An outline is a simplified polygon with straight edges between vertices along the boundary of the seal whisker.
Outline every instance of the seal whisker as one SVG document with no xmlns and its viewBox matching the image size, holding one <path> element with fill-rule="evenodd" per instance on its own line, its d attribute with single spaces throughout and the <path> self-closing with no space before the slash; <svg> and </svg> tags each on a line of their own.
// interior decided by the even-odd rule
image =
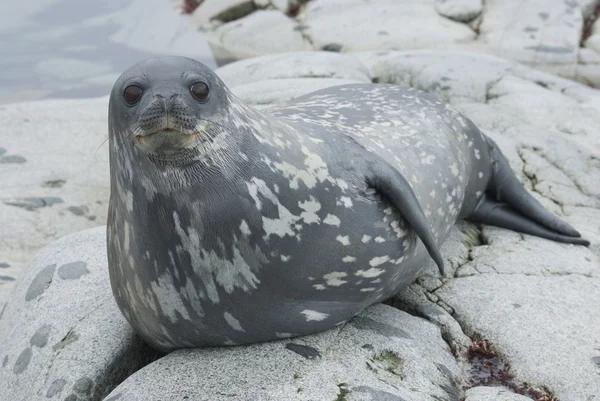
<svg viewBox="0 0 600 401">
<path fill-rule="evenodd" d="M 128 130 L 133 126 L 139 126 L 129 134 L 126 138 L 127 138 L 131 135 L 130 134 L 139 132 L 141 129 L 138 122 L 136 121 L 135 121 L 125 127 L 121 130 L 113 132 L 112 134 L 107 136 L 107 137 L 99 146 L 94 153 L 94 157 L 96 155 L 98 150 L 107 142 L 112 138 L 119 134 Z"/>
</svg>

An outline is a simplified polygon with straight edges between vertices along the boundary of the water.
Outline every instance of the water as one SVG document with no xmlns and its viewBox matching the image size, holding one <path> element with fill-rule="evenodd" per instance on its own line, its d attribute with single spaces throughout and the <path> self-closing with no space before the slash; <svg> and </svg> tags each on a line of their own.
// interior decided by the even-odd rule
<svg viewBox="0 0 600 401">
<path fill-rule="evenodd" d="M 217 64 L 203 35 L 192 27 L 187 16 L 176 10 L 174 0 L 105 0 L 99 1 L 71 0 L 0 0 L 0 104 L 47 98 L 77 98 L 107 95 L 120 73 L 137 61 L 158 54 L 180 55 L 194 58 L 215 69 Z"/>
</svg>

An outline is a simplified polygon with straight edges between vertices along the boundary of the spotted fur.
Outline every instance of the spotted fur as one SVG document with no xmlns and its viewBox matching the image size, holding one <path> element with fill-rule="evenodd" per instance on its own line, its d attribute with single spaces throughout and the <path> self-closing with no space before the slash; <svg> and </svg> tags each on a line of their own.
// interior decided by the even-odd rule
<svg viewBox="0 0 600 401">
<path fill-rule="evenodd" d="M 406 288 L 418 275 L 429 254 L 443 242 L 457 219 L 469 216 L 478 206 L 494 172 L 487 139 L 467 118 L 430 94 L 402 86 L 358 84 L 327 88 L 259 112 L 237 99 L 211 70 L 194 60 L 176 57 L 148 59 L 127 70 L 116 83 L 111 94 L 109 111 L 111 188 L 107 234 L 110 277 L 114 296 L 125 317 L 145 340 L 160 349 L 253 343 L 318 332 L 350 319 L 370 304 L 380 302 Z M 384 168 L 398 173 L 410 184 L 434 241 L 427 250 L 407 219 L 369 180 L 367 172 Z M 145 89 L 139 105 L 129 106 L 122 101 L 123 89 L 134 81 Z M 210 86 L 210 99 L 198 104 L 187 91 L 194 80 L 201 80 Z"/>
</svg>

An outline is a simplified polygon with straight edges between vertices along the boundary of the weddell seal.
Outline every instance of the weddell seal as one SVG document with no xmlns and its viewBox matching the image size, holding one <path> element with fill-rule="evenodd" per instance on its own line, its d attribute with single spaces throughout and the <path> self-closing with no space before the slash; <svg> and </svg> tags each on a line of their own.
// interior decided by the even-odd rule
<svg viewBox="0 0 600 401">
<path fill-rule="evenodd" d="M 588 244 L 576 230 L 544 209 L 520 184 L 496 144 L 483 134 L 471 121 L 434 96 L 413 88 L 388 84 L 352 84 L 326 88 L 259 112 L 236 98 L 213 71 L 193 59 L 169 56 L 149 59 L 132 66 L 116 81 L 109 100 L 110 168 L 111 189 L 107 230 L 108 256 L 111 285 L 118 306 L 135 331 L 151 345 L 166 352 L 178 348 L 255 343 L 323 331 L 347 321 L 369 305 L 385 300 L 410 285 L 431 256 L 443 273 L 443 263 L 439 248 L 457 219 L 469 219 L 567 243 Z"/>
</svg>

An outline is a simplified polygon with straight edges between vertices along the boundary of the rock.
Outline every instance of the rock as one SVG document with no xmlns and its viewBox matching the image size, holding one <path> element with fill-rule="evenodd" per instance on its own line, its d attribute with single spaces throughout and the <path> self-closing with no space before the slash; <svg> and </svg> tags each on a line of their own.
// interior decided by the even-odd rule
<svg viewBox="0 0 600 401">
<path fill-rule="evenodd" d="M 107 97 L 97 99 L 81 100 L 47 100 L 5 105 L 0 110 L 0 180 L 2 184 L 2 198 L 0 202 L 0 212 L 3 228 L 0 232 L 0 262 L 9 265 L 0 270 L 0 309 L 5 302 L 23 267 L 37 251 L 55 239 L 76 231 L 105 223 L 109 192 L 108 153 L 106 120 L 107 116 Z"/>
<path fill-rule="evenodd" d="M 2 346 L 0 353 L 0 400 L 94 400 L 101 399 L 124 378 L 157 357 L 157 353 L 151 350 L 139 340 L 121 314 L 113 298 L 109 282 L 106 257 L 105 236 L 105 227 L 97 227 L 64 237 L 41 250 L 27 266 L 0 318 L 0 342 Z"/>
<path fill-rule="evenodd" d="M 430 2 L 383 0 L 378 1 L 376 6 L 360 0 L 315 0 L 308 3 L 300 18 L 308 28 L 307 33 L 311 38 L 315 49 L 328 49 L 344 52 L 375 50 L 406 50 L 418 48 L 442 48 L 454 43 L 467 41 L 475 39 L 475 32 L 465 25 L 440 17 Z"/>
<path fill-rule="evenodd" d="M 479 28 L 480 32 L 478 41 L 483 44 L 495 54 L 503 57 L 547 70 L 568 77 L 572 77 L 575 68 L 583 24 L 582 9 L 577 1 L 551 0 L 535 0 L 521 3 L 516 13 L 514 3 L 499 0 L 486 0 L 483 20 Z"/>
<path fill-rule="evenodd" d="M 265 8 L 272 7 L 286 14 L 287 14 L 292 7 L 295 6 L 296 0 L 253 0 L 257 8 Z"/>
<path fill-rule="evenodd" d="M 466 391 L 466 397 L 465 401 L 530 401 L 531 398 L 516 394 L 505 388 L 499 387 L 476 387 Z"/>
<path fill-rule="evenodd" d="M 483 7 L 482 0 L 435 0 L 435 9 L 439 14 L 451 19 L 461 22 L 469 22 L 471 21 L 481 14 Z"/>
<path fill-rule="evenodd" d="M 209 41 L 216 41 L 218 45 L 223 47 L 235 57 L 244 58 L 275 53 L 308 50 L 312 49 L 311 45 L 304 37 L 301 31 L 297 29 L 297 23 L 280 12 L 275 10 L 259 10 L 243 18 L 225 24 L 219 27 L 207 37 Z"/>
<path fill-rule="evenodd" d="M 598 53 L 600 53 L 600 28 L 596 28 L 595 31 L 599 33 L 595 33 L 588 38 L 585 43 L 585 48 L 591 49 L 597 52 Z M 596 27 L 596 26 L 600 27 L 600 23 L 599 25 L 597 21 L 594 26 Z"/>
<path fill-rule="evenodd" d="M 233 87 L 242 84 L 252 83 L 265 80 L 273 80 L 295 78 L 315 78 L 338 79 L 366 82 L 371 82 L 369 71 L 361 61 L 345 55 L 322 51 L 303 51 L 278 54 L 243 60 L 218 68 L 216 72 L 226 85 Z"/>
<path fill-rule="evenodd" d="M 321 89 L 332 86 L 355 83 L 363 83 L 358 80 L 336 79 L 308 78 L 294 78 L 288 79 L 265 80 L 236 86 L 230 89 L 238 97 L 249 105 L 258 106 L 263 106 L 278 104 L 299 96 Z"/>
<path fill-rule="evenodd" d="M 521 255 L 511 254 L 519 240 L 502 229 L 488 247 L 480 247 L 480 251 L 473 255 L 474 261 L 466 265 L 473 268 L 470 276 L 451 280 L 435 292 L 438 297 L 453 308 L 454 314 L 467 334 L 479 333 L 494 344 L 511 366 L 511 372 L 520 379 L 536 387 L 545 387 L 561 400 L 581 400 L 592 399 L 600 393 L 597 361 L 599 356 L 597 334 L 600 330 L 600 272 L 598 258 L 588 250 L 586 256 L 580 259 L 566 252 L 570 247 L 556 247 L 546 244 L 521 251 Z M 483 255 L 487 255 L 488 262 L 483 262 Z M 509 246 L 496 241 L 510 242 Z"/>
<path fill-rule="evenodd" d="M 575 77 L 578 81 L 593 87 L 600 87 L 600 50 L 584 47 L 580 49 L 579 58 L 579 63 L 577 67 L 577 71 Z M 594 42 L 586 41 L 586 45 L 594 46 Z M 598 48 L 600 48 L 600 35 L 596 35 L 598 39 Z"/>
<path fill-rule="evenodd" d="M 459 223 L 442 247 L 449 273 L 442 279 L 431 263 L 402 299 L 405 313 L 384 305 L 371 306 L 348 325 L 317 335 L 245 347 L 178 351 L 145 367 L 115 388 L 107 399 L 222 399 L 237 392 L 242 399 L 278 399 L 398 400 L 457 399 L 465 394 L 454 392 L 463 385 L 463 352 L 475 331 L 493 343 L 519 384 L 525 382 L 552 390 L 560 400 L 590 399 L 600 392 L 596 381 L 600 358 L 597 342 L 600 284 L 600 136 L 600 92 L 579 83 L 493 56 L 459 51 L 417 50 L 381 52 L 279 54 L 254 58 L 217 70 L 235 94 L 261 109 L 319 88 L 349 82 L 403 83 L 438 94 L 468 116 L 498 143 L 521 181 L 543 205 L 575 226 L 593 244 L 588 248 L 562 244 L 489 226 L 478 228 L 469 223 Z M 138 342 L 123 343 L 129 332 L 119 333 L 113 326 L 123 323 L 117 310 L 107 318 L 104 304 L 79 321 L 66 312 L 73 299 L 88 308 L 97 288 L 61 301 L 58 313 L 65 314 L 47 322 L 37 320 L 45 303 L 70 283 L 85 283 L 99 271 L 93 264 L 105 254 L 103 229 L 98 229 L 88 248 L 61 242 L 64 251 L 50 251 L 35 259 L 36 273 L 25 273 L 15 302 L 8 305 L 0 322 L 0 339 L 10 352 L 6 358 L 0 353 L 0 399 L 30 399 L 50 393 L 62 400 L 71 390 L 99 398 L 97 391 L 117 385 L 128 373 L 106 379 L 112 385 L 99 385 L 108 362 L 115 354 L 126 355 Z M 93 107 L 82 100 L 71 104 L 87 121 L 65 114 L 65 106 L 46 110 L 47 102 L 10 106 L 1 111 L 4 132 L 11 133 L 9 147 L 0 142 L 0 172 L 17 187 L 0 205 L 7 220 L 12 214 L 33 215 L 32 220 L 64 212 L 50 228 L 59 227 L 43 240 L 69 231 L 61 225 L 66 215 L 78 220 L 88 216 L 89 203 L 69 201 L 97 191 L 81 183 L 75 195 L 61 177 L 41 178 L 48 168 L 75 169 L 87 163 L 63 166 L 61 160 L 86 160 L 90 139 L 76 134 L 105 126 L 105 116 L 94 121 Z M 14 178 L 35 158 L 29 143 L 39 143 L 51 151 L 46 161 L 19 178 Z M 516 399 L 495 389 L 475 388 L 466 393 L 467 400 Z M 72 340 L 70 321 L 82 326 L 79 341 L 65 346 L 52 363 L 50 345 Z M 83 341 L 98 354 L 99 361 L 66 353 Z M 27 394 L 21 389 L 3 393 L 16 376 L 37 382 Z M 26 125 L 11 116 L 40 115 L 36 132 L 18 131 Z M 71 133 L 60 145 L 83 142 L 66 157 L 50 138 Z M 27 223 L 13 249 L 24 249 L 26 234 L 36 239 L 37 226 Z M 37 364 L 63 370 L 73 365 L 72 375 L 50 376 L 51 381 Z M 0 275 L 13 268 L 10 261 L 0 260 Z M 42 120 L 52 127 L 60 121 L 61 127 L 47 132 Z M 100 337 L 110 328 L 117 336 Z M 30 176 L 44 185 L 30 186 Z M 64 325 L 55 333 L 54 320 Z M 581 59 L 590 60 L 590 53 L 582 52 Z M 449 352 L 448 343 L 457 354 L 455 359 Z M 81 359 L 96 369 L 82 367 Z M 99 101 L 95 104 L 105 110 L 106 104 Z"/>
<path fill-rule="evenodd" d="M 194 11 L 191 17 L 193 21 L 201 25 L 208 23 L 213 20 L 225 22 L 237 19 L 249 14 L 256 8 L 252 0 L 204 0 Z"/>
<path fill-rule="evenodd" d="M 439 329 L 430 323 L 385 305 L 376 305 L 368 308 L 344 326 L 317 335 L 247 346 L 176 351 L 142 369 L 115 388 L 109 396 L 130 401 L 140 400 L 144 401 L 187 398 L 197 400 L 262 400 L 391 400 L 422 401 L 442 399 L 458 399 L 457 383 L 461 380 L 460 370 L 446 343 L 441 338 Z"/>
</svg>

